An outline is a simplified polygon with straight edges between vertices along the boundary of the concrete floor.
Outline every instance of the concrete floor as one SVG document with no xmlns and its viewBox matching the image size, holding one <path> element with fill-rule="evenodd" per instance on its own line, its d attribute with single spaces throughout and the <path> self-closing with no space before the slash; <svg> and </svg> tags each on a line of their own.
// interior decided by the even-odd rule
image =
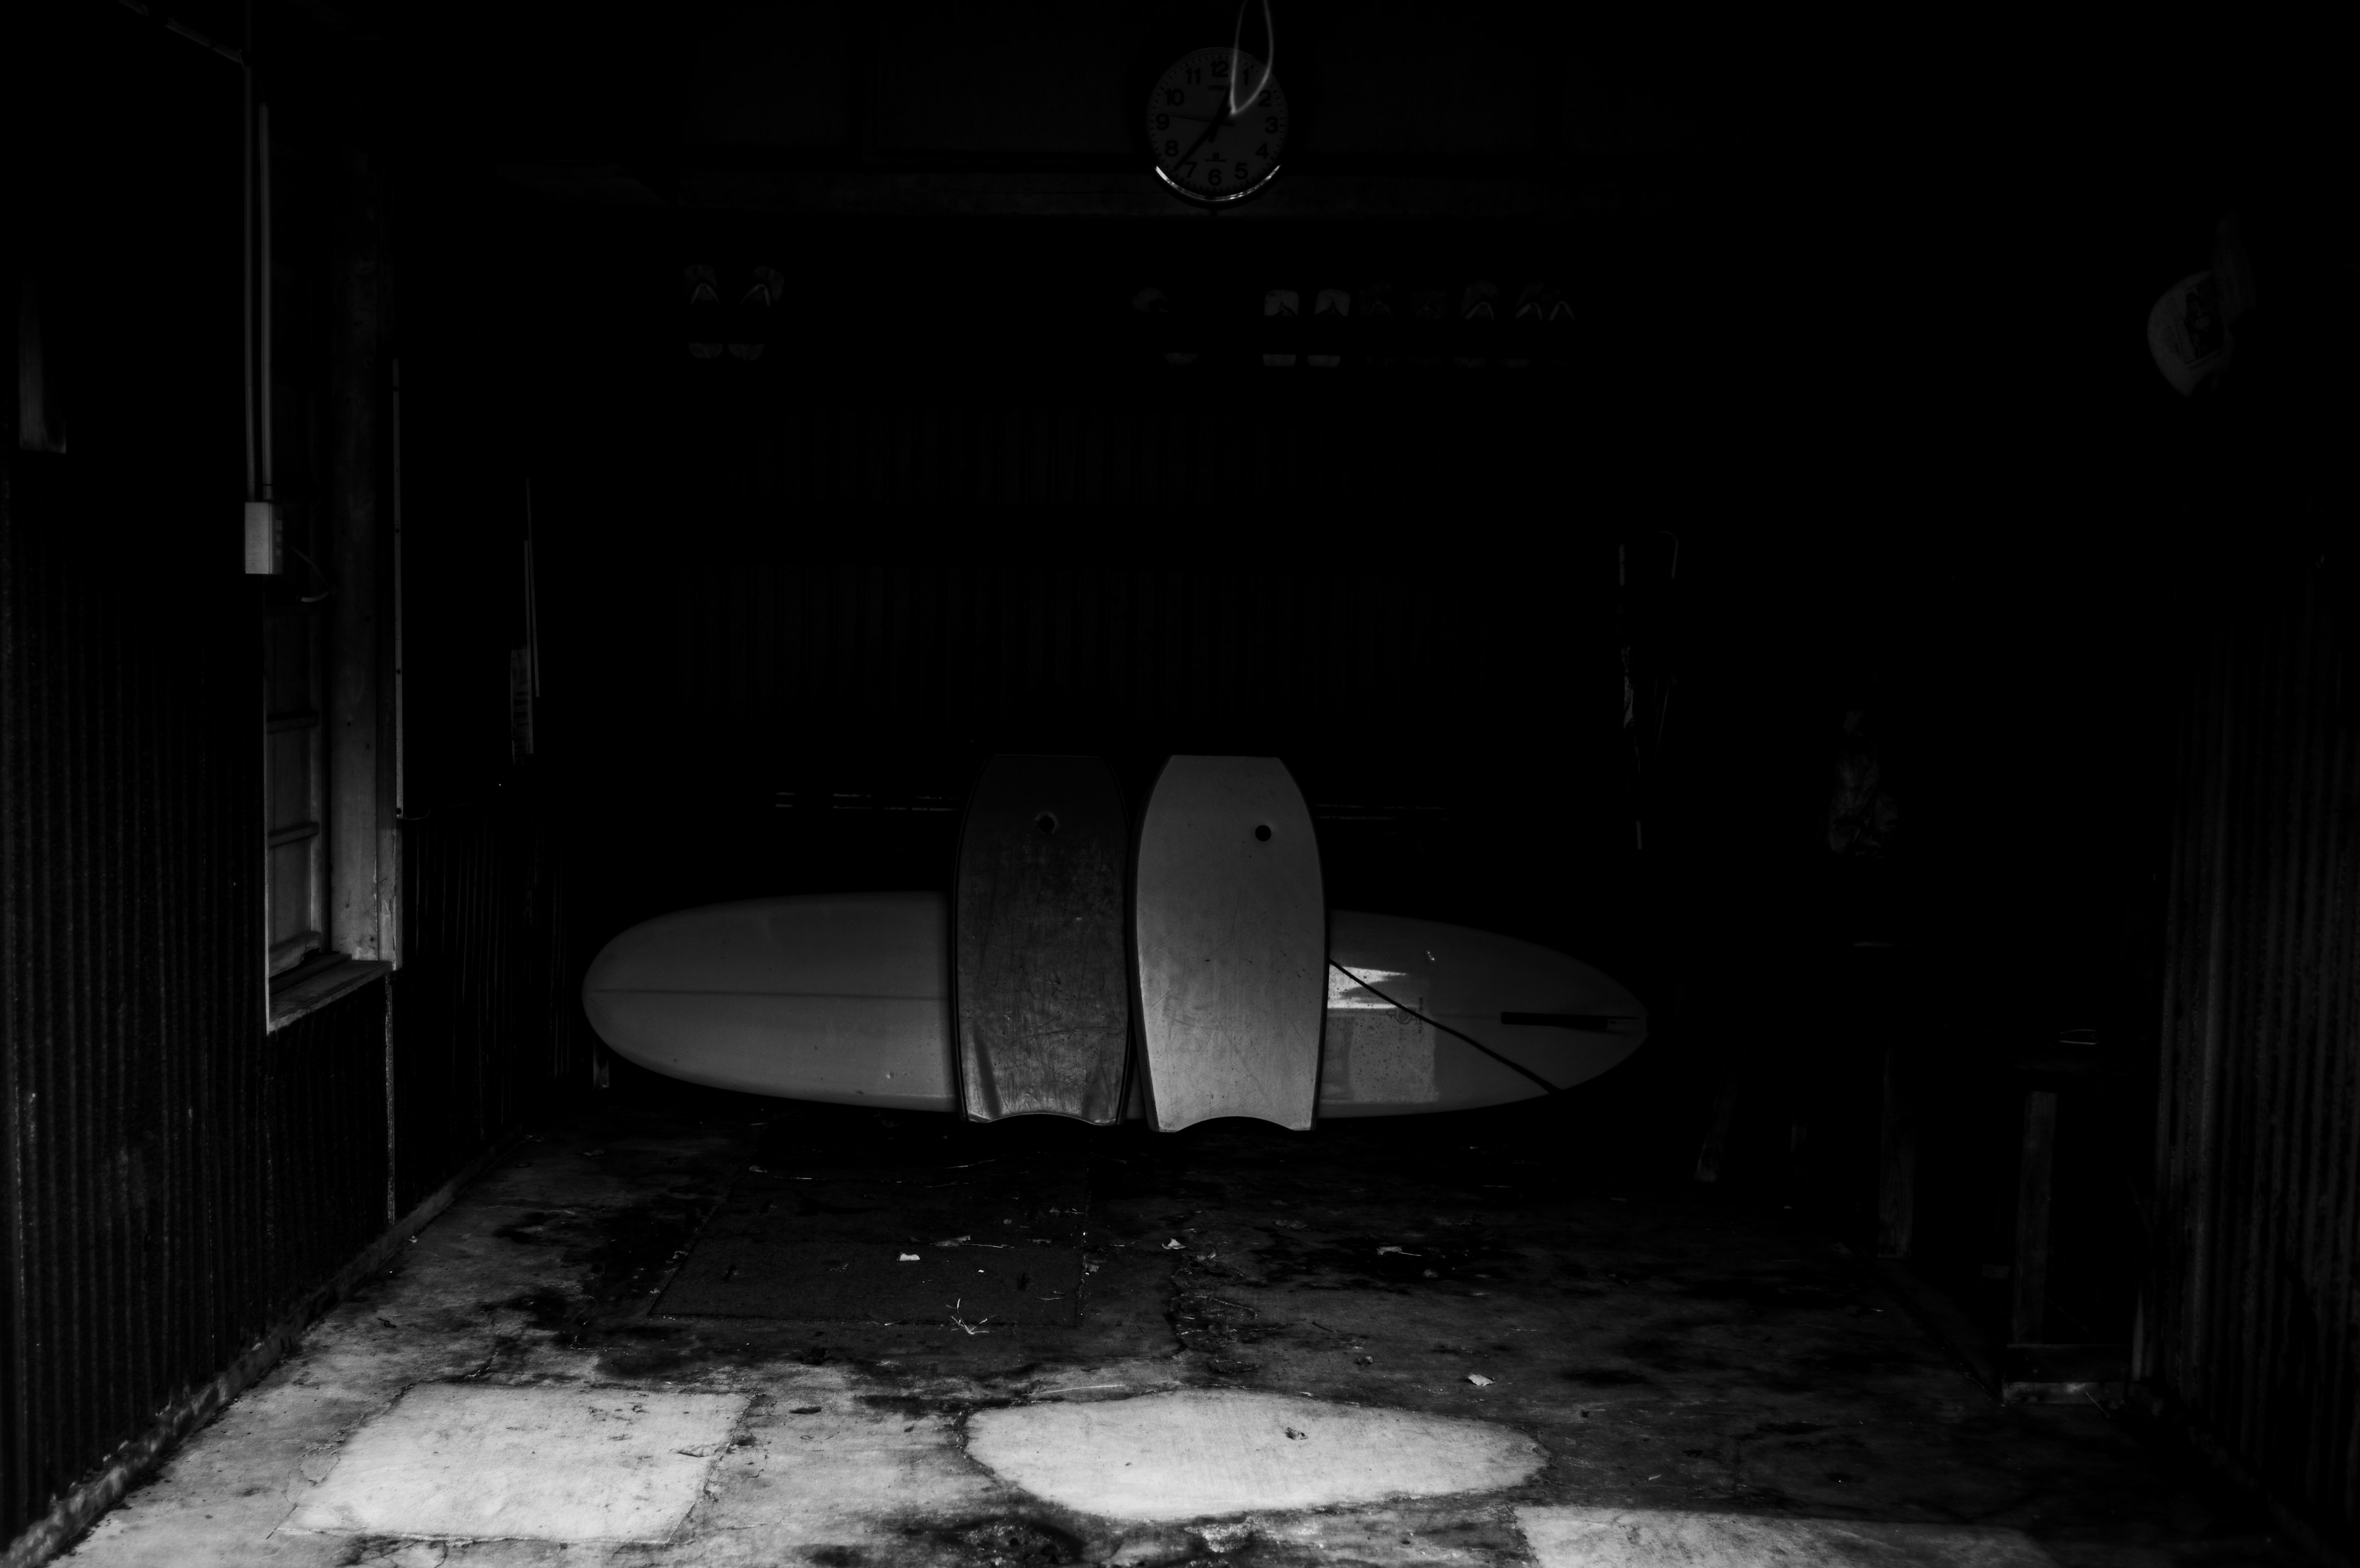
<svg viewBox="0 0 2360 1568">
<path fill-rule="evenodd" d="M 1951 1367 L 1852 1255 L 1778 1208 L 1715 1192 L 1568 1190 L 1562 1128 L 1512 1113 L 1338 1126 L 1299 1136 L 1232 1122 L 1180 1134 L 1056 1132 L 1090 1168 L 1087 1307 L 1078 1328 L 672 1318 L 650 1311 L 705 1218 L 749 1164 L 791 1164 L 808 1129 L 900 1145 L 908 1159 L 969 1158 L 1003 1129 L 717 1096 L 613 1094 L 523 1143 L 76 1548 L 74 1564 L 894 1565 L 1538 1563 L 1543 1567 L 1767 1563 L 2216 1565 L 2290 1563 L 2234 1503 L 2172 1476 L 2097 1408 L 2000 1408 Z"/>
</svg>

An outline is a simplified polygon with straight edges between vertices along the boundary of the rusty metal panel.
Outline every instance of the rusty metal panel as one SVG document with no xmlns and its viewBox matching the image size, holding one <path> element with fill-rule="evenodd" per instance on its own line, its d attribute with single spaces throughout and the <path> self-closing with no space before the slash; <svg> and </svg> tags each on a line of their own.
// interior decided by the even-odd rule
<svg viewBox="0 0 2360 1568">
<path fill-rule="evenodd" d="M 2222 1457 L 2262 1485 L 2331 1541 L 2352 1542 L 2360 1515 L 2360 1326 L 2354 1267 L 2360 1262 L 2360 725 L 2355 725 L 2356 626 L 2321 572 L 2301 590 L 2230 624 L 2216 638 L 2188 711 L 2169 898 L 2157 1165 L 2158 1236 L 2137 1370 Z"/>
</svg>

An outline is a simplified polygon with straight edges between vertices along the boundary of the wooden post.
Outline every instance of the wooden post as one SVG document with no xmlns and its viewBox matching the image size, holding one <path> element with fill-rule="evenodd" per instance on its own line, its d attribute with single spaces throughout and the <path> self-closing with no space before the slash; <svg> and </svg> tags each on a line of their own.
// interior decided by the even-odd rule
<svg viewBox="0 0 2360 1568">
<path fill-rule="evenodd" d="M 1879 1258 L 1900 1259 L 1910 1256 L 1914 1221 L 1915 1122 L 1908 1084 L 1896 1048 L 1888 1046 L 1884 1061 L 1877 1251 Z"/>
<path fill-rule="evenodd" d="M 2026 1094 L 2013 1277 L 2014 1293 L 2012 1340 L 2017 1344 L 2040 1344 L 2043 1335 L 2049 1245 L 2051 1192 L 2058 1098 L 2055 1091 L 2034 1089 Z"/>
<path fill-rule="evenodd" d="M 322 572 L 330 586 L 325 671 L 326 820 L 329 866 L 326 930 L 329 948 L 366 961 L 393 957 L 389 882 L 399 868 L 392 831 L 390 751 L 381 732 L 389 672 L 390 627 L 382 604 L 387 539 L 381 530 L 386 381 L 380 193 L 372 169 L 357 148 L 340 148 L 333 185 L 335 221 L 330 252 L 335 283 L 328 337 L 330 463 Z"/>
</svg>

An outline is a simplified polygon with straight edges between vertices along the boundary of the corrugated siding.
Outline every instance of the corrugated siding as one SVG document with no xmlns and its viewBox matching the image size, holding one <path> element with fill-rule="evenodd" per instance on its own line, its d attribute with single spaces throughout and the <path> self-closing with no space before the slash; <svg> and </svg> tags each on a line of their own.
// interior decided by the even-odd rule
<svg viewBox="0 0 2360 1568">
<path fill-rule="evenodd" d="M 62 499 L 63 466 L 18 463 L 0 529 L 0 973 L 5 1236 L 0 1537 L 10 1536 L 179 1391 L 225 1364 L 268 1320 L 282 1292 L 271 1210 L 274 1094 L 304 1098 L 305 1086 L 275 1070 L 277 1045 L 261 1031 L 259 744 L 249 650 L 235 645 L 241 624 L 106 575 L 97 551 L 71 549 Z"/>
<path fill-rule="evenodd" d="M 912 404 L 877 395 L 783 408 L 705 402 L 682 431 L 684 472 L 694 481 L 770 501 L 829 507 L 1201 508 L 1215 518 L 1312 508 L 1352 517 L 1437 508 L 1456 518 L 1486 512 L 1554 521 L 1571 497 L 1568 431 L 1577 419 L 1565 379 L 1544 371 L 1402 374 L 1373 388 L 1319 380 L 1330 374 L 1296 367 L 1240 381 L 1172 373 L 1117 383 L 1094 403 L 1056 405 L 1011 403 L 987 390 L 953 405 Z"/>
<path fill-rule="evenodd" d="M 211 1381 L 355 1256 L 388 1225 L 387 985 L 371 985 L 274 1033 L 264 1029 L 262 627 L 257 585 L 238 575 L 235 499 L 241 492 L 239 73 L 137 8 L 49 7 L 25 19 L 25 109 L 63 153 L 28 165 L 11 192 L 17 234 L 43 242 L 42 311 L 56 309 L 49 369 L 72 394 L 64 454 L 16 449 L 18 246 L 0 246 L 8 379 L 0 388 L 0 1542 L 10 1540 L 192 1389 Z M 486 1070 L 465 1054 L 513 1053 L 546 1077 L 548 985 L 516 996 L 513 963 L 486 980 L 501 1029 L 479 1030 L 408 1084 L 414 1101 L 466 1101 Z M 168 254 L 173 285 L 153 288 L 155 257 Z M 520 1114 L 511 1090 L 496 1109 L 501 1126 Z M 447 1138 L 424 1166 L 454 1169 Z M 496 841 L 478 854 L 514 859 L 516 847 Z"/>
<path fill-rule="evenodd" d="M 380 982 L 352 994 L 270 1034 L 262 1053 L 260 1127 L 266 1146 L 266 1217 L 272 1277 L 267 1321 L 279 1317 L 360 1252 L 391 1220 L 387 1200 L 386 1076 L 387 986 Z"/>
<path fill-rule="evenodd" d="M 0 513 L 0 1541 L 12 1538 L 169 1406 L 213 1377 L 365 1247 L 388 1223 L 386 1048 L 389 989 L 400 1027 L 399 1203 L 412 1204 L 519 1120 L 561 1071 L 580 1076 L 563 986 L 545 836 L 530 811 L 460 813 L 410 830 L 414 965 L 268 1034 L 264 1022 L 259 621 L 235 583 L 188 573 L 161 585 L 119 569 L 57 465 L 17 461 Z"/>
<path fill-rule="evenodd" d="M 407 832 L 412 964 L 271 1034 L 263 1030 L 258 621 L 202 593 L 148 592 L 103 572 L 53 508 L 28 506 L 21 470 L 0 543 L 0 1541 L 11 1538 L 166 1407 L 217 1373 L 366 1246 L 388 1224 L 386 1051 L 389 991 L 399 1029 L 400 1134 L 393 1202 L 407 1209 L 515 1125 L 562 1073 L 581 1077 L 563 983 L 545 836 L 530 810 L 455 811 Z"/>
<path fill-rule="evenodd" d="M 533 806 L 447 806 L 403 829 L 404 966 L 395 976 L 397 1210 L 407 1212 L 546 1099 L 552 1086 L 583 1079 L 585 1042 L 570 1024 L 579 1007 L 570 994 L 549 838 Z"/>
<path fill-rule="evenodd" d="M 1398 574 L 1273 569 L 1243 559 L 1237 565 L 1158 572 L 1055 567 L 736 565 L 683 572 L 677 581 L 675 666 L 687 711 L 705 724 L 782 737 L 860 736 L 892 729 L 960 745 L 1037 743 L 1298 748 L 1342 739 L 1382 749 L 1389 726 L 1406 738 L 1427 733 L 1448 702 L 1462 720 L 1537 686 L 1563 692 L 1575 656 L 1563 646 L 1578 630 L 1562 611 L 1539 619 L 1503 604 L 1477 624 L 1459 585 L 1405 566 Z M 1552 725 L 1484 738 L 1556 744 Z M 1490 673 L 1473 685 L 1455 678 L 1470 653 Z M 1601 672 L 1589 694 L 1601 713 L 1612 697 Z"/>
<path fill-rule="evenodd" d="M 2206 1439 L 2323 1532 L 2349 1547 L 2360 1520 L 2360 725 L 2355 725 L 2355 620 L 2317 576 L 2295 603 L 2236 624 L 2217 639 L 2189 717 L 2169 898 L 2158 1170 L 2159 1236 L 2141 1368 Z"/>
</svg>

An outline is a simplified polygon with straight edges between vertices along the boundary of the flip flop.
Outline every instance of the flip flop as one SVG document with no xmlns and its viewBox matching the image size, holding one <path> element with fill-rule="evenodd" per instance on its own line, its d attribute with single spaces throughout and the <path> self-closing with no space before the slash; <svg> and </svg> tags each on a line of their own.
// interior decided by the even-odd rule
<svg viewBox="0 0 2360 1568">
<path fill-rule="evenodd" d="M 1344 334 L 1345 323 L 1350 314 L 1351 299 L 1344 289 L 1326 287 L 1318 291 L 1314 310 L 1312 342 L 1326 346 L 1329 352 L 1309 354 L 1306 357 L 1310 366 L 1332 368 L 1340 365 L 1341 355 L 1335 349 Z"/>
<path fill-rule="evenodd" d="M 1500 362 L 1502 368 L 1521 369 L 1529 367 L 1539 339 L 1543 321 L 1544 298 L 1548 292 L 1544 283 L 1527 283 L 1519 295 L 1512 317 L 1502 335 L 1510 345 L 1506 354 Z"/>
<path fill-rule="evenodd" d="M 760 357 L 768 342 L 770 313 L 783 296 L 786 279 L 779 270 L 763 265 L 751 268 L 751 282 L 732 313 L 732 335 L 736 340 L 727 344 L 730 354 L 748 362 Z"/>
<path fill-rule="evenodd" d="M 1499 292 L 1496 285 L 1485 279 L 1468 284 L 1462 298 L 1460 313 L 1462 324 L 1461 346 L 1464 351 L 1454 361 L 1460 369 L 1480 369 L 1490 363 L 1490 352 L 1497 336 L 1497 316 L 1493 302 Z"/>
<path fill-rule="evenodd" d="M 1274 289 L 1264 293 L 1263 315 L 1266 321 L 1292 323 L 1299 318 L 1300 295 L 1295 289 Z M 1297 354 L 1291 352 L 1263 353 L 1262 358 L 1264 367 L 1293 367 L 1297 362 Z M 1295 329 L 1291 325 L 1282 324 L 1274 328 L 1265 327 L 1264 341 L 1292 344 Z"/>
<path fill-rule="evenodd" d="M 1410 364 L 1424 368 L 1440 368 L 1445 359 L 1447 290 L 1431 288 L 1419 290 L 1410 311 L 1404 335 L 1408 341 Z"/>
<path fill-rule="evenodd" d="M 1541 330 L 1548 365 L 1555 369 L 1569 368 L 1574 362 L 1576 347 L 1575 335 L 1576 317 L 1573 308 L 1568 300 L 1551 290 L 1543 317 Z"/>
<path fill-rule="evenodd" d="M 723 314 L 717 287 L 718 274 L 713 267 L 700 264 L 684 267 L 683 279 L 686 289 L 684 324 L 688 353 L 699 359 L 716 359 L 723 354 L 721 318 Z"/>
<path fill-rule="evenodd" d="M 1148 343 L 1147 352 L 1160 352 L 1165 364 L 1176 366 L 1194 365 L 1199 357 L 1197 351 L 1170 347 L 1173 343 L 1188 341 L 1184 324 L 1170 298 L 1159 288 L 1151 286 L 1141 289 L 1131 299 L 1135 320 Z"/>
</svg>

